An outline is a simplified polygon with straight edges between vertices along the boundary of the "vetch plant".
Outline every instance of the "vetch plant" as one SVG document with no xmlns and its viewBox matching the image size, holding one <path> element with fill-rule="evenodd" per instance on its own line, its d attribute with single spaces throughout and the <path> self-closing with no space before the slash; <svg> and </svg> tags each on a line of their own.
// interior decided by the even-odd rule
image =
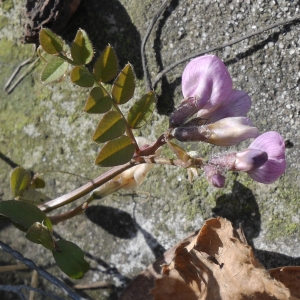
<svg viewBox="0 0 300 300">
<path fill-rule="evenodd" d="M 35 243 L 41 244 L 51 251 L 59 267 L 70 277 L 81 278 L 89 268 L 81 249 L 70 241 L 55 240 L 52 233 L 53 225 L 83 213 L 89 204 L 121 188 L 131 189 L 140 185 L 154 164 L 166 164 L 193 170 L 202 170 L 210 183 L 219 188 L 224 187 L 228 171 L 247 172 L 252 179 L 264 183 L 272 183 L 282 175 L 286 169 L 283 138 L 276 132 L 268 132 L 259 136 L 258 130 L 246 116 L 252 101 L 246 92 L 233 89 L 230 74 L 221 60 L 213 55 L 201 56 L 189 62 L 182 75 L 182 92 L 184 98 L 169 118 L 169 128 L 152 143 L 141 137 L 135 136 L 134 130 L 143 127 L 150 119 L 157 103 L 154 91 L 148 91 L 139 99 L 132 104 L 127 114 L 123 113 L 122 106 L 132 100 L 135 89 L 135 78 L 133 68 L 128 62 L 119 73 L 116 54 L 109 44 L 90 69 L 85 66 L 92 62 L 94 54 L 93 47 L 85 31 L 79 29 L 70 50 L 70 54 L 66 52 L 64 41 L 50 30 L 45 28 L 40 31 L 40 41 L 39 56 L 46 62 L 41 75 L 41 81 L 48 84 L 63 79 L 69 75 L 72 82 L 77 85 L 90 90 L 83 110 L 87 113 L 100 115 L 100 120 L 93 133 L 92 140 L 101 147 L 94 163 L 101 167 L 111 167 L 108 171 L 74 191 L 52 200 L 36 190 L 46 185 L 39 175 L 32 177 L 29 171 L 19 167 L 11 173 L 11 186 L 14 200 L 0 202 L 0 212 L 1 220 L 11 222 L 19 229 L 26 232 L 26 238 Z M 193 156 L 173 141 L 207 143 L 219 146 L 230 146 L 235 145 L 250 138 L 256 138 L 245 151 L 237 152 L 218 153 L 206 161 L 201 156 Z M 86 195 L 90 196 L 74 209 L 55 216 L 47 216 L 46 213 L 81 198 Z M 166 145 L 171 149 L 177 158 L 161 157 L 161 148 Z M 25 202 L 41 198 L 46 201 L 42 204 Z M 111 89 L 105 84 L 114 80 Z"/>
</svg>

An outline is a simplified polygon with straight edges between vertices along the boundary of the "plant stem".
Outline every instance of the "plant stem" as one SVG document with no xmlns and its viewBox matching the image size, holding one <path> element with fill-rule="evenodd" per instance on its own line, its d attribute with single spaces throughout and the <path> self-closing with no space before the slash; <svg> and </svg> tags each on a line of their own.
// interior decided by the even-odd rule
<svg viewBox="0 0 300 300">
<path fill-rule="evenodd" d="M 145 47 L 151 32 L 156 22 L 162 13 L 166 8 L 170 1 L 171 0 L 165 0 L 157 12 L 154 16 L 150 24 L 147 29 L 146 33 L 143 39 L 141 47 L 141 51 L 142 63 L 145 80 L 146 87 L 146 91 L 149 91 L 153 90 L 151 79 L 147 65 L 147 58 L 145 52 Z"/>
<path fill-rule="evenodd" d="M 140 164 L 133 160 L 123 165 L 114 167 L 96 178 L 75 190 L 69 193 L 55 199 L 51 200 L 44 204 L 38 206 L 43 212 L 48 212 L 72 202 L 86 195 L 95 189 L 108 181 L 124 171 L 138 164 Z"/>
<path fill-rule="evenodd" d="M 101 186 L 126 170 L 134 166 L 145 163 L 149 164 L 170 165 L 186 168 L 190 166 L 182 161 L 177 159 L 171 159 L 160 157 L 156 157 L 152 155 L 148 157 L 138 157 L 123 165 L 114 167 L 98 177 L 77 189 L 69 193 L 48 202 L 39 206 L 40 209 L 45 212 L 49 212 L 57 208 L 73 202 L 78 199 L 86 195 L 95 189 Z M 58 217 L 58 221 L 61 217 L 65 220 L 77 215 L 80 211 L 83 212 L 85 208 L 85 202 L 71 211 L 67 212 L 65 216 Z M 195 159 L 195 166 L 200 167 L 204 164 L 201 158 L 197 159 L 197 163 Z M 87 203 L 90 202 L 88 199 Z"/>
<path fill-rule="evenodd" d="M 74 61 L 70 59 L 66 56 L 61 53 L 59 53 L 58 57 L 62 58 L 64 60 L 70 64 L 74 66 L 78 66 L 77 65 Z"/>
</svg>

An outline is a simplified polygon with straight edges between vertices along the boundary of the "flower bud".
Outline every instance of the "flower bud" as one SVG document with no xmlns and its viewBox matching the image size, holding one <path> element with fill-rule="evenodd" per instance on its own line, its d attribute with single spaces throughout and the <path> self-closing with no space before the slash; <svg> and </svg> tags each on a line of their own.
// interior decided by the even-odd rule
<svg viewBox="0 0 300 300">
<path fill-rule="evenodd" d="M 225 178 L 223 175 L 221 170 L 215 166 L 213 165 L 207 164 L 204 168 L 204 173 L 208 181 L 214 186 L 218 188 L 221 188 L 225 186 Z"/>
<path fill-rule="evenodd" d="M 179 127 L 174 130 L 172 134 L 177 140 L 182 142 L 193 141 L 199 141 L 208 142 L 208 140 L 211 134 L 212 133 L 208 130 L 206 125 L 202 126 L 196 126 L 184 127 L 186 126 Z"/>
<path fill-rule="evenodd" d="M 207 142 L 219 146 L 231 146 L 239 143 L 249 138 L 254 138 L 258 136 L 258 128 L 254 127 L 249 119 L 245 117 L 234 117 L 230 118 L 225 118 L 220 120 L 215 123 L 207 125 L 207 131 L 211 133 Z"/>
</svg>

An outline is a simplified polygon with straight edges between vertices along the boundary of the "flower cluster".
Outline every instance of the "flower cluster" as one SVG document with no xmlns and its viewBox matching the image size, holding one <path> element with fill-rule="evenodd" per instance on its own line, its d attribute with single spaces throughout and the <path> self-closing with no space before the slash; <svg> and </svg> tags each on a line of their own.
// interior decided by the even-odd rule
<svg viewBox="0 0 300 300">
<path fill-rule="evenodd" d="M 256 138 L 245 151 L 215 155 L 207 162 L 204 168 L 205 174 L 210 183 L 217 187 L 224 187 L 226 170 L 247 172 L 252 179 L 264 183 L 271 183 L 278 179 L 284 172 L 286 167 L 284 141 L 278 132 L 268 132 L 259 136 L 258 130 L 246 116 L 251 106 L 251 99 L 246 92 L 232 89 L 232 80 L 228 71 L 223 62 L 213 54 L 196 58 L 187 65 L 182 75 L 182 90 L 184 98 L 179 106 L 170 117 L 170 126 L 171 136 L 182 142 L 189 141 L 200 141 L 220 146 L 232 146 L 250 138 Z"/>
</svg>

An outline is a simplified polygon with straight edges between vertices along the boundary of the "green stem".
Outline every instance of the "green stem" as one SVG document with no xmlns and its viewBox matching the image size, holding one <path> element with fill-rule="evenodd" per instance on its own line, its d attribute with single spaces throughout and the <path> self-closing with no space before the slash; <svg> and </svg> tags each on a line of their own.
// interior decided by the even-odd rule
<svg viewBox="0 0 300 300">
<path fill-rule="evenodd" d="M 58 57 L 64 60 L 70 64 L 74 66 L 75 66 L 79 65 L 77 64 L 72 60 L 70 59 L 66 56 L 61 53 L 59 53 Z"/>
</svg>

